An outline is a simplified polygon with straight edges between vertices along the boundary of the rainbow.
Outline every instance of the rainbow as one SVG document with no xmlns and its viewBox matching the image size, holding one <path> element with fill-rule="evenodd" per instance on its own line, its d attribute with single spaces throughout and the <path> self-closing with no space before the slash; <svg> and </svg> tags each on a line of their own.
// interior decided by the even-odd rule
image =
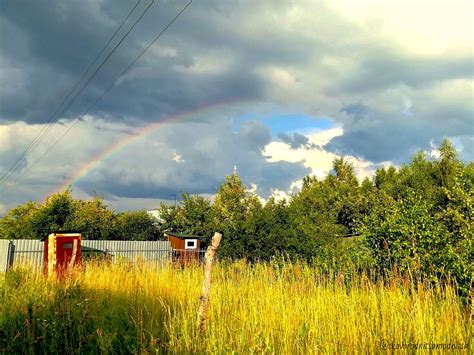
<svg viewBox="0 0 474 355">
<path fill-rule="evenodd" d="M 54 188 L 46 197 L 52 194 L 60 192 L 66 189 L 67 187 L 72 186 L 94 169 L 112 156 L 117 154 L 129 145 L 138 140 L 145 137 L 149 134 L 156 131 L 166 125 L 181 120 L 200 114 L 245 101 L 251 101 L 248 99 L 241 99 L 216 103 L 199 107 L 190 111 L 182 112 L 175 115 L 165 117 L 156 122 L 152 123 L 137 130 L 133 133 L 107 147 L 92 159 L 73 172 L 69 177 Z"/>
</svg>

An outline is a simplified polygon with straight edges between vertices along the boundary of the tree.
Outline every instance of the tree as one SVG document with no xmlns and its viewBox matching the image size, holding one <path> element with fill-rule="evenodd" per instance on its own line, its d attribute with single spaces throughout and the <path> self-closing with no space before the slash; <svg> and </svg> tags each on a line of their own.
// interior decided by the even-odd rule
<svg viewBox="0 0 474 355">
<path fill-rule="evenodd" d="M 37 233 L 33 226 L 33 221 L 35 221 L 40 210 L 40 205 L 36 202 L 29 201 L 25 204 L 12 209 L 2 218 L 0 220 L 0 238 L 5 239 L 33 239 L 37 238 Z"/>
<path fill-rule="evenodd" d="M 164 203 L 160 203 L 160 205 L 157 211 L 158 218 L 157 219 L 160 230 L 162 233 L 166 230 L 171 230 L 180 231 L 182 226 L 181 221 L 178 217 L 179 213 L 180 215 L 181 206 L 171 206 Z"/>
<path fill-rule="evenodd" d="M 92 201 L 74 200 L 72 207 L 72 212 L 69 217 L 65 226 L 67 229 L 81 232 L 85 239 L 117 239 L 116 233 L 115 222 L 116 217 L 114 212 L 104 203 L 103 199 L 96 196 Z"/>
<path fill-rule="evenodd" d="M 356 187 L 358 186 L 358 182 L 356 177 L 354 171 L 353 165 L 343 158 L 336 158 L 333 162 L 333 168 L 337 181 L 342 184 L 346 184 L 347 186 Z"/>
<path fill-rule="evenodd" d="M 159 227 L 155 218 L 147 213 L 144 209 L 137 211 L 130 211 L 119 213 L 116 217 L 115 225 L 116 235 L 116 239 L 125 240 L 158 240 L 163 239 L 163 235 Z"/>
<path fill-rule="evenodd" d="M 67 188 L 64 192 L 51 195 L 46 200 L 43 206 L 39 210 L 32 222 L 32 227 L 38 239 L 46 236 L 52 232 L 68 229 L 67 223 L 74 211 L 74 202 L 71 193 L 71 188 Z"/>
<path fill-rule="evenodd" d="M 458 154 L 454 146 L 448 139 L 444 139 L 441 144 L 439 148 L 440 155 L 439 168 L 439 178 L 441 186 L 448 188 L 454 184 L 456 179 L 459 175 L 462 164 L 458 158 Z"/>
<path fill-rule="evenodd" d="M 299 194 L 295 195 L 292 199 L 289 206 L 292 226 L 296 238 L 301 238 L 301 254 L 308 259 L 321 254 L 321 250 L 333 247 L 337 247 L 338 243 L 335 238 L 338 235 L 349 233 L 353 231 L 363 202 L 359 185 L 352 165 L 343 158 L 334 160 L 333 165 L 334 174 L 327 176 L 322 182 L 313 177 L 308 177 L 303 180 L 303 187 Z"/>
<path fill-rule="evenodd" d="M 246 257 L 251 261 L 259 260 L 262 261 L 268 260 L 277 255 L 284 255 L 295 259 L 299 256 L 301 248 L 300 244 L 298 243 L 299 239 L 293 232 L 288 208 L 285 200 L 277 201 L 271 196 L 264 206 L 256 204 L 246 220 L 245 229 L 248 236 L 247 240 Z"/>
<path fill-rule="evenodd" d="M 217 194 L 212 208 L 213 222 L 217 231 L 220 231 L 224 234 L 219 253 L 224 256 L 235 258 L 244 257 L 248 242 L 248 235 L 245 227 L 246 221 L 254 210 L 262 206 L 256 195 L 249 193 L 246 187 L 235 172 L 231 175 L 226 177 L 225 181 L 220 187 Z"/>
<path fill-rule="evenodd" d="M 436 161 L 428 161 L 423 153 L 417 153 L 409 164 L 402 167 L 397 171 L 393 168 L 389 174 L 384 170 L 378 171 L 375 177 L 375 184 L 377 188 L 373 194 L 370 210 L 358 223 L 358 230 L 362 232 L 375 259 L 379 270 L 390 270 L 395 264 L 403 272 L 414 272 L 434 282 L 451 276 L 458 284 L 460 293 L 466 295 L 469 291 L 474 259 L 472 202 L 473 198 L 473 188 L 470 168 L 471 164 L 465 165 L 457 158 L 457 154 L 452 144 L 445 139 L 440 147 L 440 159 Z"/>
<path fill-rule="evenodd" d="M 319 181 L 314 178 L 309 178 L 303 186 L 302 190 L 291 199 L 288 207 L 294 246 L 301 257 L 308 259 L 315 257 L 320 252 L 322 247 L 333 242 L 336 234 L 344 234 L 344 226 L 337 224 L 338 211 L 336 207 L 335 195 L 328 188 L 330 184 Z"/>
<path fill-rule="evenodd" d="M 201 196 L 195 195 L 191 195 L 184 193 L 178 206 L 169 205 L 162 203 L 157 211 L 159 217 L 156 221 L 157 226 L 161 234 L 166 230 L 171 230 L 180 233 L 198 236 L 205 244 L 212 236 L 215 228 L 212 213 L 211 202 L 207 199 Z"/>
<path fill-rule="evenodd" d="M 69 188 L 63 192 L 49 196 L 43 204 L 32 202 L 19 206 L 9 211 L 6 216 L 0 219 L 0 237 L 11 239 L 39 239 L 47 236 L 50 232 L 63 231 L 80 231 L 85 239 L 156 240 L 162 235 L 154 218 L 144 211 L 116 213 L 107 206 L 101 198 L 96 197 L 89 201 L 72 199 L 71 189 Z"/>
<path fill-rule="evenodd" d="M 184 233 L 203 237 L 204 240 L 209 240 L 213 234 L 213 227 L 211 211 L 211 204 L 209 200 L 201 196 L 192 196 L 188 194 L 182 194 L 181 208 L 178 210 L 177 217 L 180 228 Z"/>
</svg>

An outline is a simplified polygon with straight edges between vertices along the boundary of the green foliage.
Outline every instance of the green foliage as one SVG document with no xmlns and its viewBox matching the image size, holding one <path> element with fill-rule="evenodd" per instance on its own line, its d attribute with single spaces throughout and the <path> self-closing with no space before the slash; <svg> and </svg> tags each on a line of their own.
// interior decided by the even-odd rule
<svg viewBox="0 0 474 355">
<path fill-rule="evenodd" d="M 307 259 L 318 258 L 323 254 L 337 255 L 340 247 L 337 237 L 354 231 L 356 221 L 365 210 L 368 202 L 362 192 L 365 191 L 368 196 L 373 188 L 371 181 L 365 181 L 364 185 L 360 187 L 354 173 L 353 166 L 343 159 L 336 159 L 333 165 L 334 175 L 328 175 L 322 182 L 313 177 L 308 177 L 304 179 L 301 192 L 293 197 L 289 206 L 292 230 L 299 241 L 300 254 Z"/>
<path fill-rule="evenodd" d="M 116 216 L 115 227 L 116 233 L 114 239 L 129 240 L 158 240 L 162 238 L 162 234 L 157 225 L 157 223 L 144 209 L 139 211 L 129 211 L 120 213 Z"/>
<path fill-rule="evenodd" d="M 74 211 L 74 202 L 71 195 L 71 189 L 69 188 L 62 193 L 52 195 L 46 199 L 45 203 L 32 221 L 32 227 L 36 234 L 41 237 L 46 236 L 51 232 L 67 229 L 67 223 Z"/>
<path fill-rule="evenodd" d="M 274 198 L 270 198 L 264 206 L 260 204 L 255 204 L 246 221 L 245 230 L 247 238 L 246 247 L 246 256 L 250 261 L 263 260 L 269 260 L 276 255 L 286 255 L 295 258 L 299 257 L 300 251 L 297 241 L 290 227 L 290 216 L 285 200 L 276 202 Z"/>
<path fill-rule="evenodd" d="M 90 201 L 76 200 L 72 197 L 70 188 L 63 192 L 49 196 L 44 203 L 29 202 L 9 211 L 6 216 L 0 219 L 0 239 L 39 239 L 46 236 L 51 232 L 62 231 L 80 231 L 85 239 L 111 239 L 134 240 L 156 240 L 161 238 L 162 234 L 155 218 L 151 216 L 145 211 L 125 212 L 117 213 L 109 209 L 101 198 L 96 197 Z"/>
<path fill-rule="evenodd" d="M 210 201 L 201 196 L 192 196 L 188 194 L 183 194 L 181 204 L 176 217 L 176 221 L 179 225 L 179 229 L 186 233 L 186 234 L 195 235 L 206 237 L 211 235 L 214 229 L 211 214 L 211 205 Z"/>
<path fill-rule="evenodd" d="M 79 231 L 88 239 L 116 239 L 117 237 L 115 230 L 116 217 L 114 212 L 109 209 L 105 204 L 102 199 L 96 197 L 91 201 L 73 200 L 73 211 L 65 226 L 65 229 L 70 230 Z"/>
<path fill-rule="evenodd" d="M 225 237 L 222 243 L 220 255 L 235 258 L 241 258 L 247 256 L 246 250 L 250 247 L 248 243 L 252 243 L 251 236 L 248 235 L 248 228 L 252 218 L 258 213 L 262 206 L 256 195 L 249 193 L 247 187 L 244 185 L 235 172 L 227 177 L 225 182 L 220 186 L 214 202 L 212 211 L 213 221 L 216 227 Z"/>
<path fill-rule="evenodd" d="M 33 239 L 37 238 L 36 231 L 33 227 L 33 222 L 36 218 L 40 209 L 40 204 L 31 201 L 12 209 L 7 214 L 7 215 L 0 219 L 0 237 L 4 239 Z"/>
<path fill-rule="evenodd" d="M 212 235 L 215 229 L 212 218 L 211 204 L 210 201 L 201 196 L 192 196 L 188 194 L 183 194 L 181 203 L 177 206 L 161 204 L 158 210 L 159 217 L 157 223 L 159 230 L 162 232 L 169 230 L 177 231 L 184 234 L 200 236 L 203 241 L 207 241 Z"/>
<path fill-rule="evenodd" d="M 457 283 L 461 294 L 468 295 L 473 273 L 473 217 L 472 213 L 473 189 L 471 170 L 472 163 L 465 166 L 458 158 L 456 152 L 450 141 L 444 140 L 440 147 L 440 160 L 428 161 L 423 153 L 416 154 L 410 164 L 403 167 L 398 171 L 391 169 L 377 171 L 375 178 L 376 191 L 372 196 L 371 211 L 358 221 L 358 230 L 366 237 L 367 245 L 376 261 L 377 268 L 381 271 L 389 270 L 396 265 L 401 271 L 437 282 L 441 279 L 454 279 Z"/>
<path fill-rule="evenodd" d="M 99 197 L 89 201 L 73 200 L 70 190 L 51 196 L 42 204 L 31 202 L 11 210 L 0 221 L 0 238 L 39 238 L 53 230 L 72 229 L 82 231 L 88 239 L 117 239 L 154 240 L 162 237 L 163 231 L 171 229 L 184 234 L 198 235 L 205 243 L 217 230 L 224 234 L 219 253 L 222 258 L 245 258 L 253 262 L 259 260 L 265 261 L 279 255 L 292 259 L 304 259 L 327 269 L 373 268 L 382 273 L 396 266 L 401 271 L 436 282 L 441 278 L 453 278 L 464 295 L 468 293 L 473 272 L 473 207 L 474 163 L 465 164 L 459 159 L 452 143 L 445 139 L 440 146 L 438 159 L 429 159 L 423 151 L 415 154 L 409 163 L 398 168 L 392 166 L 377 170 L 372 180 L 366 178 L 360 184 L 352 166 L 345 158 L 334 159 L 332 172 L 322 180 L 310 175 L 304 178 L 300 192 L 292 196 L 289 201 L 277 201 L 271 197 L 265 204 L 244 185 L 235 172 L 226 178 L 220 187 L 213 203 L 203 197 L 184 194 L 178 206 L 160 204 L 157 220 L 144 211 L 116 213 L 110 210 Z M 344 235 L 355 235 L 362 233 L 362 238 L 340 239 Z"/>
</svg>

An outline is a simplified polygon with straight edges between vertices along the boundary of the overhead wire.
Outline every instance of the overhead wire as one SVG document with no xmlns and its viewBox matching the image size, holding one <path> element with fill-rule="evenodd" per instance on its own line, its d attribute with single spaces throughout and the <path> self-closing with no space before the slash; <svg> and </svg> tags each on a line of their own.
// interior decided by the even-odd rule
<svg viewBox="0 0 474 355">
<path fill-rule="evenodd" d="M 48 122 L 28 146 L 20 157 L 9 170 L 0 180 L 0 182 L 4 182 L 10 178 L 20 166 L 22 162 L 26 159 L 55 125 L 59 119 L 75 101 L 85 88 L 94 78 L 100 70 L 128 36 L 156 0 L 152 0 L 119 41 L 86 81 L 74 95 L 72 94 L 80 83 L 103 53 L 107 47 L 126 22 L 142 0 L 138 0 L 135 5 L 107 43 L 93 62 L 77 82 L 66 98 L 61 104 Z M 60 109 L 72 95 L 72 97 L 62 110 Z"/>
<path fill-rule="evenodd" d="M 138 0 L 134 7 L 130 11 L 120 25 L 113 34 L 93 61 L 86 70 L 81 76 L 69 93 L 61 103 L 56 109 L 52 115 L 50 121 L 47 122 L 47 124 L 51 122 L 55 117 L 61 108 L 67 101 L 80 83 L 81 83 L 84 78 L 89 72 L 90 70 L 100 57 L 116 35 L 120 30 L 134 11 L 141 1 L 142 0 Z M 33 139 L 25 150 L 24 155 L 30 151 L 31 147 L 38 138 L 41 133 L 46 129 L 47 125 L 45 125 L 40 131 L 34 139 Z M 21 162 L 22 156 L 21 156 L 17 163 Z"/>
<path fill-rule="evenodd" d="M 193 0 L 190 0 L 177 14 L 154 38 L 140 53 L 126 68 L 107 88 L 82 114 L 73 120 L 71 124 L 68 128 L 59 138 L 55 140 L 53 144 L 36 160 L 20 175 L 12 182 L 15 183 L 19 181 L 25 175 L 41 160 L 73 129 L 81 120 L 103 97 L 118 83 L 121 78 L 129 72 L 138 61 L 159 38 L 166 32 L 181 15 L 191 4 Z"/>
<path fill-rule="evenodd" d="M 0 182 L 7 179 L 17 168 L 22 161 L 26 158 L 27 154 L 31 151 L 33 146 L 37 141 L 40 136 L 51 123 L 54 119 L 63 105 L 64 105 L 71 96 L 77 87 L 82 81 L 109 45 L 123 26 L 125 24 L 141 1 L 142 0 L 138 0 L 136 4 L 132 8 L 116 30 L 93 61 L 86 70 L 76 82 L 72 89 L 70 90 L 68 94 L 61 103 L 56 109 L 49 120 L 46 125 L 44 125 L 34 138 L 29 144 L 22 154 L 12 165 L 7 171 L 0 179 Z"/>
</svg>

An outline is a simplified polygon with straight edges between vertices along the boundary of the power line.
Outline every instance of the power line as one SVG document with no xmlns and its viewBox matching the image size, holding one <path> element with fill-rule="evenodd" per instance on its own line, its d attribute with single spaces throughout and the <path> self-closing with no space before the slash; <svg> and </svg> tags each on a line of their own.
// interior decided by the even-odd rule
<svg viewBox="0 0 474 355">
<path fill-rule="evenodd" d="M 50 121 L 44 126 L 33 140 L 29 144 L 25 150 L 19 158 L 10 168 L 0 180 L 1 182 L 9 173 L 9 172 L 16 168 L 26 156 L 31 149 L 33 145 L 48 126 L 48 125 L 54 118 L 57 114 L 61 108 L 67 101 L 78 86 L 89 72 L 90 70 L 100 57 L 116 35 L 120 30 L 129 18 L 141 1 L 142 0 L 138 0 L 134 7 L 130 11 L 117 29 L 93 61 L 79 79 L 66 97 L 56 109 L 52 115 Z"/>
<path fill-rule="evenodd" d="M 59 116 L 64 114 L 67 110 L 74 102 L 84 89 L 92 80 L 103 66 L 108 60 L 111 56 L 122 43 L 129 34 L 141 19 L 151 6 L 155 0 L 152 0 L 150 4 L 146 7 L 139 17 L 112 50 L 109 54 L 102 62 L 99 66 L 89 78 L 82 86 L 72 99 L 71 99 L 67 105 L 54 120 L 54 116 L 50 122 L 53 120 L 55 121 L 48 125 L 50 126 L 46 126 L 46 130 L 41 134 L 36 142 L 32 146 L 30 150 L 20 161 L 25 160 L 32 150 L 36 148 L 41 141 L 49 132 L 55 125 L 59 119 Z M 15 170 L 10 173 L 7 179 L 18 169 L 18 166 Z"/>
<path fill-rule="evenodd" d="M 0 182 L 6 181 L 19 167 L 22 161 L 26 159 L 29 154 L 36 148 L 41 141 L 55 125 L 59 119 L 59 116 L 65 113 L 68 108 L 72 105 L 85 88 L 92 80 L 113 54 L 120 46 L 134 28 L 156 0 L 151 0 L 150 4 L 145 8 L 126 33 L 122 37 L 120 40 L 87 80 L 73 96 L 63 109 L 60 108 L 66 103 L 80 83 L 91 69 L 113 39 L 130 17 L 141 1 L 139 0 L 138 1 L 121 24 L 93 62 L 77 82 L 66 98 L 56 110 L 48 122 L 32 141 L 20 157 L 0 180 Z"/>
<path fill-rule="evenodd" d="M 142 0 L 138 0 L 134 7 L 130 11 L 117 29 L 96 57 L 86 70 L 81 76 L 69 93 L 61 103 L 56 109 L 47 123 L 29 144 L 25 150 L 22 154 L 13 164 L 5 174 L 0 178 L 0 182 L 7 180 L 19 167 L 19 164 L 26 158 L 30 151 L 34 149 L 37 144 L 38 140 L 43 133 L 48 127 L 54 119 L 63 105 L 64 105 L 71 96 L 77 87 L 82 81 L 89 72 L 90 70 L 100 57 L 116 35 L 120 30 L 129 18 L 141 1 Z"/>
<path fill-rule="evenodd" d="M 193 0 L 190 0 L 181 10 L 158 34 L 140 53 L 126 68 L 117 78 L 114 82 L 112 82 L 102 94 L 83 112 L 80 116 L 73 120 L 72 124 L 70 126 L 47 150 L 16 179 L 12 182 L 16 183 L 18 181 L 52 150 L 56 144 L 60 141 L 71 131 L 74 126 L 78 124 L 82 118 L 116 85 L 123 76 L 129 72 L 138 61 L 153 44 L 167 31 L 180 16 L 191 4 Z"/>
</svg>

